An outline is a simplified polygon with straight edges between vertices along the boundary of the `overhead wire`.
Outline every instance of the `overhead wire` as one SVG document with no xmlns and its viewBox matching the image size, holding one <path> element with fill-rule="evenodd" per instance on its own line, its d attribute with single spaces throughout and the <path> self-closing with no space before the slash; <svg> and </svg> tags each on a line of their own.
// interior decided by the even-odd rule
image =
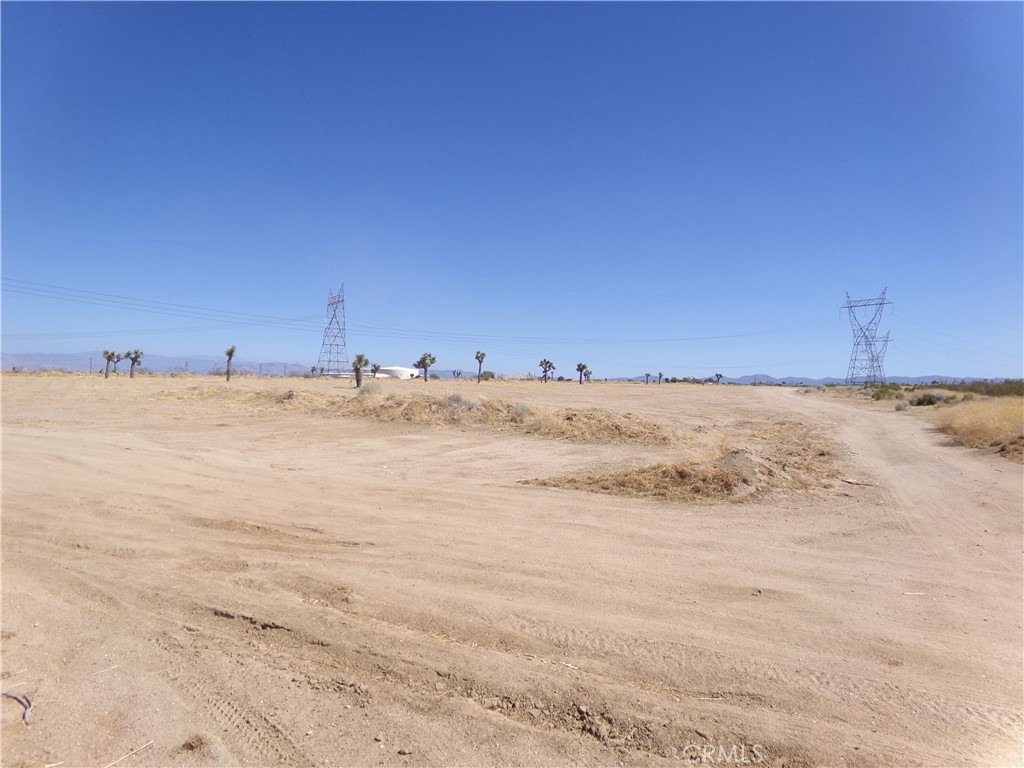
<svg viewBox="0 0 1024 768">
<path fill-rule="evenodd" d="M 322 330 L 323 325 L 320 321 L 304 318 L 292 318 L 196 306 L 67 287 L 3 277 L 2 288 L 6 292 L 56 300 L 173 317 L 217 321 L 221 324 L 266 327 L 308 332 Z M 436 342 L 506 345 L 509 352 L 531 353 L 518 348 L 524 344 L 659 344 L 716 340 L 785 334 L 793 331 L 753 331 L 741 333 L 670 337 L 548 337 L 467 333 L 417 329 L 395 325 L 357 314 L 349 314 L 356 322 L 347 322 L 348 329 L 372 338 L 388 338 Z M 80 334 L 100 335 L 99 331 L 66 332 L 61 338 L 74 338 Z M 212 329 L 208 328 L 179 329 L 181 333 Z M 159 329 L 153 333 L 173 333 L 175 329 Z M 4 338 L 26 337 L 12 334 Z"/>
</svg>

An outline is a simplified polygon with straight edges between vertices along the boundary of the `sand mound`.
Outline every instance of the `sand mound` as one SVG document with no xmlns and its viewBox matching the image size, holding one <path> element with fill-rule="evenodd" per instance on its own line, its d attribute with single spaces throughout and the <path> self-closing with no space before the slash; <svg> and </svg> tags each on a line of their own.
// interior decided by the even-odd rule
<svg viewBox="0 0 1024 768">
<path fill-rule="evenodd" d="M 705 457 L 698 456 L 702 446 L 694 447 L 697 458 L 605 472 L 583 473 L 553 478 L 540 478 L 522 481 L 526 484 L 633 497 L 655 498 L 673 502 L 735 502 L 761 498 L 773 493 L 803 493 L 833 487 L 832 480 L 837 476 L 834 451 L 829 440 L 819 431 L 799 422 L 781 422 L 752 430 L 740 449 L 714 448 L 704 443 Z"/>
</svg>

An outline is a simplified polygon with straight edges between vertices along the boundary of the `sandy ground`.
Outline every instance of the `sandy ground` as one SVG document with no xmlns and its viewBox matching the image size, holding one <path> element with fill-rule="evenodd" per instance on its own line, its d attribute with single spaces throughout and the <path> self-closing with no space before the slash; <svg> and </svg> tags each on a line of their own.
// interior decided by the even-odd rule
<svg viewBox="0 0 1024 768">
<path fill-rule="evenodd" d="M 578 442 L 480 427 L 390 423 L 311 412 L 287 404 L 354 394 L 348 382 L 297 380 L 45 377 L 3 377 L 2 691 L 33 699 L 26 727 L 18 701 L 2 698 L 2 757 L 4 766 L 393 765 L 672 765 L 676 764 L 1022 766 L 1022 524 L 1024 467 L 986 453 L 954 447 L 912 412 L 814 391 L 722 386 L 484 382 L 387 382 L 385 393 L 456 393 L 542 408 L 591 407 L 648 418 L 675 436 L 670 444 Z M 721 456 L 750 449 L 774 460 L 776 487 L 738 501 L 681 503 L 522 483 L 699 457 L 716 446 Z M 808 455 L 821 455 L 822 471 L 808 480 Z M 786 466 L 803 445 L 803 476 Z"/>
</svg>

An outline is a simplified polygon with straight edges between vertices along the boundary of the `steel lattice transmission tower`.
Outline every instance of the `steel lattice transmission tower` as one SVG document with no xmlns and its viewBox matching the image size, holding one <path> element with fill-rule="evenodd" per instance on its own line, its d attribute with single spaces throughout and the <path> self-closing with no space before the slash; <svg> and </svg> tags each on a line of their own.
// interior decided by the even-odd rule
<svg viewBox="0 0 1024 768">
<path fill-rule="evenodd" d="M 853 336 L 853 347 L 846 379 L 846 384 L 885 384 L 885 379 L 882 363 L 890 339 L 888 333 L 879 338 L 877 331 L 886 305 L 893 303 L 886 300 L 887 287 L 878 298 L 854 300 L 847 294 L 847 303 L 840 308 L 848 310 Z"/>
<path fill-rule="evenodd" d="M 336 294 L 329 291 L 324 327 L 323 339 L 317 367 L 318 372 L 325 375 L 339 376 L 350 371 L 350 366 L 346 343 L 345 311 L 344 302 L 344 285 Z"/>
</svg>

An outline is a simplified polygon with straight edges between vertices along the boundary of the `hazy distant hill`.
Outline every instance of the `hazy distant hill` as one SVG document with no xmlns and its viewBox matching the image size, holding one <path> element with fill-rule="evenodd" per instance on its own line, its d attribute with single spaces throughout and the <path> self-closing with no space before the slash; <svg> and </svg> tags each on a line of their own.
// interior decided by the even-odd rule
<svg viewBox="0 0 1024 768">
<path fill-rule="evenodd" d="M 16 354 L 3 352 L 0 358 L 2 370 L 9 371 L 13 368 L 28 370 L 63 370 L 88 373 L 91 364 L 93 372 L 103 371 L 104 362 L 100 352 L 67 353 L 63 354 L 31 353 Z M 142 361 L 142 369 L 158 373 L 166 373 L 188 371 L 204 375 L 214 371 L 223 371 L 226 360 L 224 356 L 206 356 L 176 357 L 146 354 Z M 844 378 L 827 377 L 819 379 L 795 376 L 778 378 L 762 374 L 752 374 L 734 378 L 724 377 L 722 384 L 755 384 L 812 386 L 844 383 Z M 284 376 L 308 373 L 312 364 L 272 362 L 256 362 L 235 358 L 234 370 L 239 373 L 249 373 L 273 376 Z M 956 377 L 937 375 L 914 377 L 887 377 L 888 382 L 903 384 L 951 383 L 977 380 L 971 377 Z M 431 369 L 429 374 L 445 379 L 452 379 L 452 370 Z M 635 377 L 622 377 L 611 380 L 643 382 L 643 375 Z M 475 377 L 475 372 L 465 369 L 461 375 L 467 379 Z M 127 372 L 129 364 L 123 360 L 117 368 Z M 576 381 L 576 377 L 565 376 L 566 380 Z"/>
</svg>

